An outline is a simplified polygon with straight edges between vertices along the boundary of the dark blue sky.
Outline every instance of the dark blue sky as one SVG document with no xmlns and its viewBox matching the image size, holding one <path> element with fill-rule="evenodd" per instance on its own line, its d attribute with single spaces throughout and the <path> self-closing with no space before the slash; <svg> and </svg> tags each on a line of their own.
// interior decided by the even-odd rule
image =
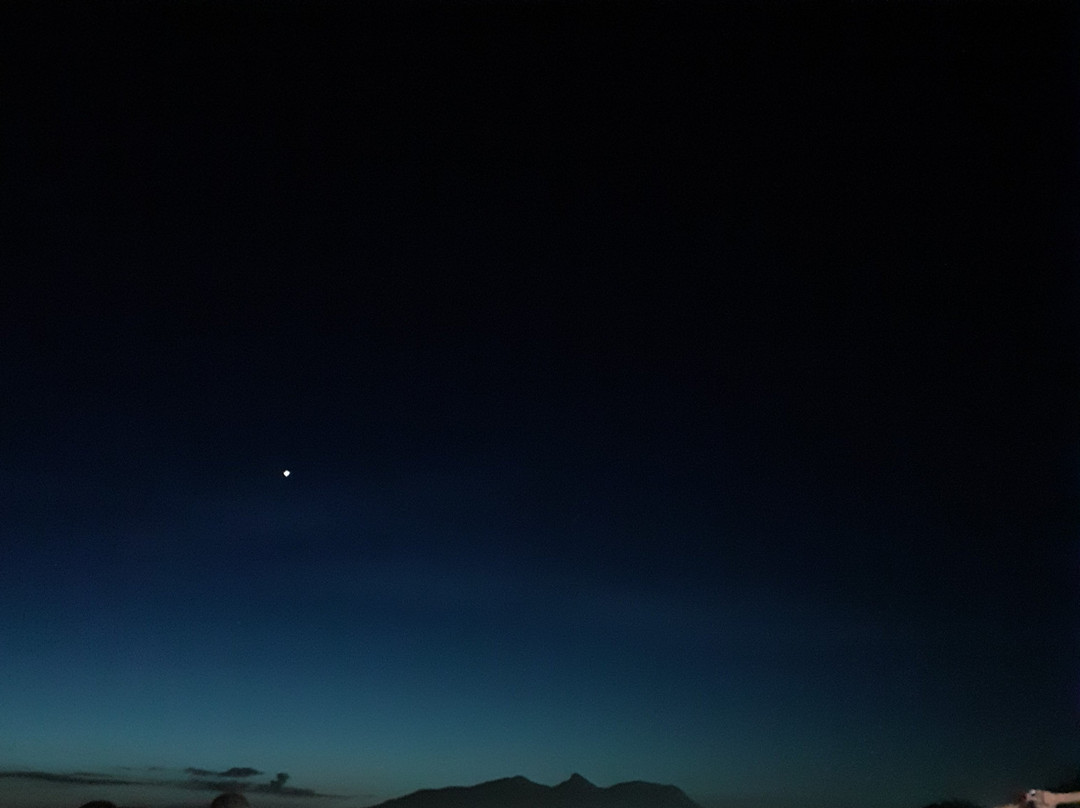
<svg viewBox="0 0 1080 808">
<path fill-rule="evenodd" d="M 153 766 L 287 770 L 297 786 L 353 795 L 357 807 L 413 790 L 520 774 L 551 785 L 578 771 L 602 786 L 630 778 L 675 783 L 705 805 L 883 805 L 912 808 L 949 796 L 1004 803 L 1014 788 L 1056 785 L 1080 768 L 1077 642 L 1076 14 L 1063 3 L 704 6 L 698 4 L 426 3 L 397 4 L 187 3 L 19 6 L 4 27 L 0 348 L 0 768 L 67 772 Z"/>
</svg>

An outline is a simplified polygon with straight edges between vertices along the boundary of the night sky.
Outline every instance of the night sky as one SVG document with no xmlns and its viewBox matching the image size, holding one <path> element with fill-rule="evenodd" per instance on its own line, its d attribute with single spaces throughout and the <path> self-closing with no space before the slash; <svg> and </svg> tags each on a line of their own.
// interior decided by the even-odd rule
<svg viewBox="0 0 1080 808">
<path fill-rule="evenodd" d="M 950 796 L 998 805 L 1023 788 L 1054 785 L 1080 772 L 1078 330 L 1080 15 L 1072 4 L 402 2 L 191 2 L 7 4 L 0 16 L 0 713 L 0 771 L 107 772 L 250 766 L 362 806 L 415 790 L 520 775 L 551 785 L 577 771 L 601 786 L 634 779 L 676 784 L 707 808 L 915 808 Z M 33 788 L 0 778 L 0 802 L 31 801 Z"/>
</svg>

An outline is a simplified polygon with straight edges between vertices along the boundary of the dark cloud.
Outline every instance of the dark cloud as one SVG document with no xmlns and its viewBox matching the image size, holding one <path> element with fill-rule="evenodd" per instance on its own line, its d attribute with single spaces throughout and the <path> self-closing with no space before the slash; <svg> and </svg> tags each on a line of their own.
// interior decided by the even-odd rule
<svg viewBox="0 0 1080 808">
<path fill-rule="evenodd" d="M 191 779 L 178 785 L 194 790 L 221 792 L 243 792 L 256 790 L 248 784 L 238 780 L 213 780 Z"/>
<path fill-rule="evenodd" d="M 263 774 L 262 772 L 253 768 L 247 767 L 232 767 L 227 770 L 218 772 L 210 770 L 192 767 L 189 767 L 184 770 L 187 774 L 198 777 L 208 777 L 206 776 L 237 778 L 245 778 Z"/>
<path fill-rule="evenodd" d="M 182 785 L 195 790 L 241 793 L 270 793 L 295 797 L 318 797 L 331 795 L 321 794 L 311 789 L 287 787 L 283 784 L 290 778 L 286 772 L 280 772 L 269 783 L 255 784 L 244 782 L 240 778 L 246 778 L 262 774 L 261 771 L 248 767 L 233 767 L 224 771 L 217 772 L 188 766 L 184 771 L 193 777 Z M 233 778 L 220 780 L 202 779 L 207 777 Z"/>
<path fill-rule="evenodd" d="M 323 794 L 310 789 L 287 787 L 276 787 L 272 784 L 252 785 L 236 780 L 191 780 L 181 785 L 194 790 L 201 791 L 251 793 L 283 795 L 291 797 L 330 797 L 336 795 Z"/>
<path fill-rule="evenodd" d="M 87 785 L 133 785 L 140 784 L 140 781 L 124 780 L 103 775 L 82 772 L 66 774 L 31 771 L 0 771 L 0 778 L 17 778 L 59 783 L 65 783 Z"/>
<path fill-rule="evenodd" d="M 269 783 L 254 785 L 239 779 L 214 780 L 201 778 L 208 776 L 242 778 L 262 774 L 257 770 L 247 767 L 233 767 L 220 773 L 189 766 L 183 772 L 192 776 L 186 780 L 164 779 L 148 779 L 128 780 L 90 772 L 60 773 L 22 770 L 0 771 L 0 778 L 11 779 L 26 779 L 47 782 L 82 785 L 141 786 L 180 787 L 199 791 L 265 793 L 271 793 L 293 797 L 327 797 L 335 795 L 322 794 L 312 789 L 285 787 L 284 783 L 288 776 L 281 773 Z M 119 767 L 131 771 L 130 767 Z M 154 770 L 163 770 L 156 766 Z"/>
</svg>

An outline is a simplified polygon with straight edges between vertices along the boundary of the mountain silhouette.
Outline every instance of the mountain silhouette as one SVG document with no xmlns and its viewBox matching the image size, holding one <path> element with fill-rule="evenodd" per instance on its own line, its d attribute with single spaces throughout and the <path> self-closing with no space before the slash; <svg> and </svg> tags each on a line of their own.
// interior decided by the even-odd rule
<svg viewBox="0 0 1080 808">
<path fill-rule="evenodd" d="M 677 787 L 639 781 L 621 783 L 602 789 L 575 772 L 568 780 L 552 787 L 537 784 L 521 776 L 500 779 L 468 787 L 454 787 L 422 790 L 378 804 L 371 808 L 701 808 Z"/>
<path fill-rule="evenodd" d="M 552 789 L 555 792 L 566 795 L 589 794 L 600 789 L 578 773 L 574 773 L 564 782 L 559 784 Z"/>
</svg>

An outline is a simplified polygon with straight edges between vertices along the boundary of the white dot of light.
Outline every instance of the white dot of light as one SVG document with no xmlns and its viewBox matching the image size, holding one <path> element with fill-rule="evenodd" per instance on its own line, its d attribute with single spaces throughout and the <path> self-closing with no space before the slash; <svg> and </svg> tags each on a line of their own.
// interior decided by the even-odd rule
<svg viewBox="0 0 1080 808">
<path fill-rule="evenodd" d="M 290 476 L 290 471 L 286 469 L 286 470 L 283 471 L 283 476 L 286 477 Z"/>
</svg>

